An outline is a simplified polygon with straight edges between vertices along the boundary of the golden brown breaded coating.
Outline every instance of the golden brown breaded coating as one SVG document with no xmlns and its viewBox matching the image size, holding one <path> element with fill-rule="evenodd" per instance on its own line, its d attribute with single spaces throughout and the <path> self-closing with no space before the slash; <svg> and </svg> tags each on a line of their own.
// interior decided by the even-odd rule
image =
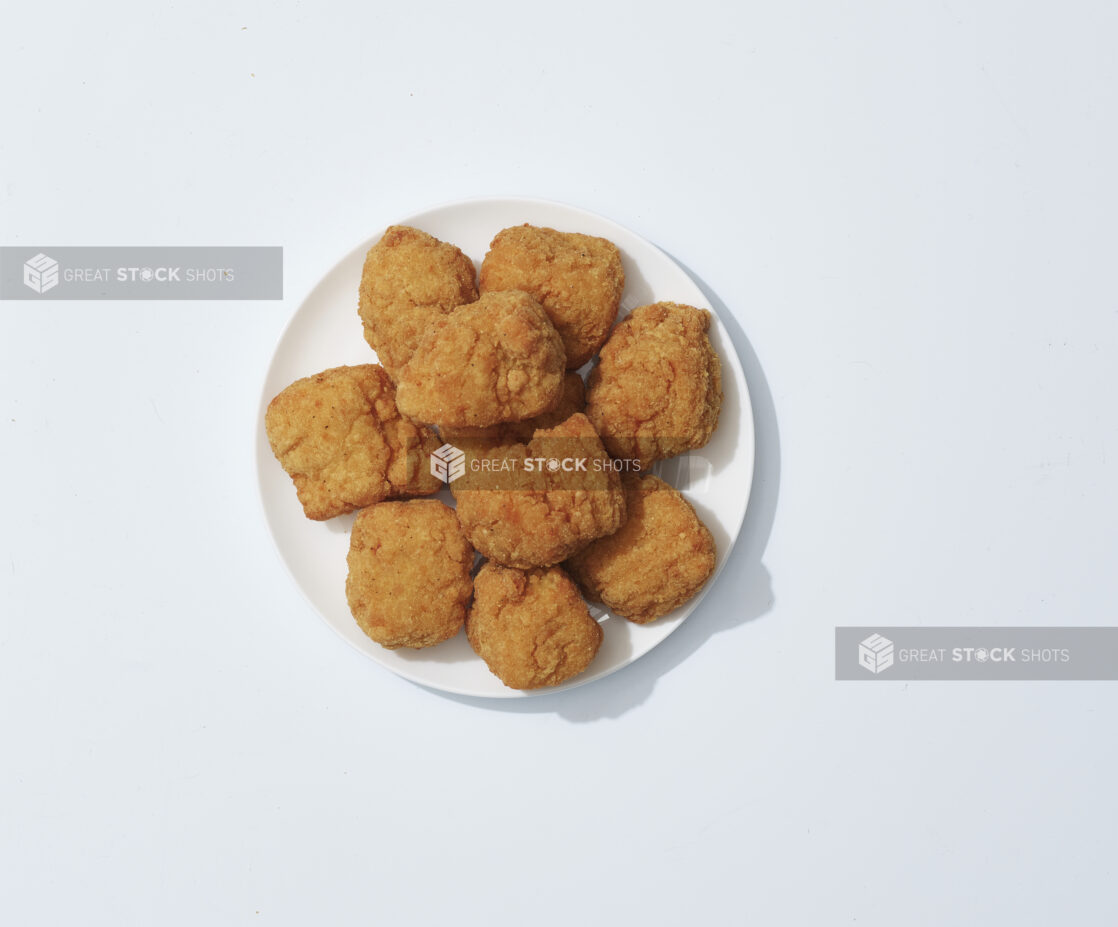
<svg viewBox="0 0 1118 927">
<path fill-rule="evenodd" d="M 428 495 L 438 491 L 442 484 L 429 473 L 429 454 L 440 445 L 433 431 L 402 416 L 396 405 L 394 385 L 382 367 L 371 364 L 333 368 L 294 382 L 273 398 L 265 414 L 265 427 L 273 452 L 293 482 L 307 518 L 325 520 L 394 496 Z"/>
<path fill-rule="evenodd" d="M 577 412 L 585 410 L 585 388 L 581 377 L 576 371 L 568 371 L 563 379 L 562 390 L 555 408 L 531 418 L 516 422 L 508 422 L 486 428 L 472 428 L 457 429 L 445 426 L 439 428 L 440 436 L 460 449 L 482 451 L 501 446 L 528 443 L 537 430 L 555 427 Z"/>
<path fill-rule="evenodd" d="M 710 312 L 666 301 L 636 308 L 617 325 L 601 352 L 600 362 L 590 373 L 587 391 L 587 415 L 598 430 L 607 449 L 614 457 L 640 460 L 645 471 L 652 462 L 704 446 L 717 426 L 722 400 L 721 365 L 707 334 Z"/>
<path fill-rule="evenodd" d="M 587 417 L 578 412 L 554 428 L 537 431 L 531 443 L 496 448 L 475 459 L 468 454 L 468 473 L 450 485 L 457 501 L 457 515 L 468 538 L 483 555 L 506 566 L 521 568 L 550 566 L 565 559 L 595 539 L 615 532 L 626 517 L 620 478 Z M 482 470 L 480 464 L 495 463 L 500 469 Z"/>
<path fill-rule="evenodd" d="M 461 532 L 453 510 L 437 500 L 414 500 L 403 502 L 382 502 L 361 510 L 354 522 L 347 561 L 346 597 L 353 616 L 364 633 L 387 649 L 429 647 L 455 636 L 463 623 L 472 589 L 471 574 L 474 551 Z"/>
<path fill-rule="evenodd" d="M 461 250 L 417 229 L 405 226 L 391 226 L 366 255 L 359 291 L 359 311 L 366 339 L 393 380 L 398 380 L 399 372 L 412 356 L 419 341 L 434 320 L 462 305 L 477 300 L 474 264 Z"/>
<path fill-rule="evenodd" d="M 526 225 L 504 229 L 494 238 L 482 264 L 480 278 L 481 293 L 521 289 L 534 296 L 544 307 L 563 340 L 568 368 L 576 369 L 586 363 L 601 347 L 616 317 L 624 287 L 625 277 L 618 248 L 606 239 Z"/>
<path fill-rule="evenodd" d="M 561 392 L 565 358 L 560 338 L 537 301 L 524 292 L 512 291 L 484 295 L 476 302 L 434 321 L 399 377 L 398 402 L 402 412 L 420 421 L 454 427 L 482 427 L 533 417 L 555 406 Z"/>
<path fill-rule="evenodd" d="M 476 576 L 474 600 L 466 620 L 467 637 L 474 650 L 506 686 L 517 689 L 532 689 L 560 684 L 585 670 L 597 653 L 603 637 L 602 629 L 591 617 L 574 584 L 560 567 L 525 572 L 487 562 Z"/>
<path fill-rule="evenodd" d="M 616 613 L 636 623 L 647 623 L 677 608 L 696 594 L 714 572 L 716 558 L 715 545 L 711 534 L 682 494 L 655 476 L 628 474 L 623 478 L 628 513 L 627 520 L 615 534 L 596 541 L 570 559 L 566 565 L 588 599 L 603 604 Z"/>
</svg>

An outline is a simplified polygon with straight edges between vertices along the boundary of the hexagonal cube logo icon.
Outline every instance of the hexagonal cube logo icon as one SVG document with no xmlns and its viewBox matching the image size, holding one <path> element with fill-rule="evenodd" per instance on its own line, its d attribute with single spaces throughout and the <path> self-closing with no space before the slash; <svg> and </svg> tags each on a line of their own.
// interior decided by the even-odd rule
<svg viewBox="0 0 1118 927">
<path fill-rule="evenodd" d="M 57 286 L 59 281 L 59 263 L 43 253 L 39 253 L 24 263 L 23 283 L 38 294 L 45 293 Z"/>
<path fill-rule="evenodd" d="M 450 444 L 445 444 L 430 454 L 430 471 L 433 476 L 448 483 L 452 482 L 465 473 L 465 452 Z"/>
<path fill-rule="evenodd" d="M 876 633 L 861 642 L 859 646 L 859 664 L 872 673 L 877 674 L 894 664 L 894 646 L 892 641 Z"/>
</svg>

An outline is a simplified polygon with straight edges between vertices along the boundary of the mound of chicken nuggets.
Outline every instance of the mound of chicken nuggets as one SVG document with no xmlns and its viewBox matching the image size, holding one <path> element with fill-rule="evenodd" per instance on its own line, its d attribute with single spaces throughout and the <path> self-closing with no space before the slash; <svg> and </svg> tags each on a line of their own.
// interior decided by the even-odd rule
<svg viewBox="0 0 1118 927">
<path fill-rule="evenodd" d="M 357 511 L 350 535 L 346 596 L 354 621 L 371 640 L 388 649 L 435 647 L 464 631 L 470 646 L 499 680 L 515 690 L 561 685 L 590 670 L 608 629 L 592 617 L 587 601 L 639 625 L 668 615 L 698 594 L 716 570 L 717 553 L 711 532 L 686 497 L 649 471 L 653 463 L 706 445 L 717 427 L 722 400 L 721 364 L 708 335 L 710 312 L 668 301 L 641 306 L 617 322 L 625 283 L 620 250 L 605 238 L 523 224 L 498 231 L 481 263 L 480 284 L 469 255 L 419 229 L 392 225 L 367 253 L 356 299 L 361 331 L 380 362 L 333 368 L 297 380 L 274 397 L 265 414 L 266 435 L 308 520 L 320 521 Z M 597 356 L 587 383 L 578 370 Z M 425 497 L 440 491 L 453 506 Z"/>
</svg>

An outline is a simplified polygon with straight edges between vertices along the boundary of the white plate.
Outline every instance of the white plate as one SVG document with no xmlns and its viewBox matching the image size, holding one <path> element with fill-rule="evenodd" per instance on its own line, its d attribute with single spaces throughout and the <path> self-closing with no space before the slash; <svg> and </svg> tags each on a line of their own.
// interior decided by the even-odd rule
<svg viewBox="0 0 1118 927">
<path fill-rule="evenodd" d="M 352 514 L 321 523 L 305 519 L 291 482 L 273 456 L 264 431 L 264 413 L 271 398 L 294 380 L 337 365 L 371 363 L 376 356 L 364 341 L 357 313 L 357 294 L 364 256 L 384 231 L 378 227 L 374 236 L 354 249 L 323 277 L 298 308 L 278 342 L 263 388 L 257 426 L 257 466 L 263 509 L 279 554 L 302 592 L 322 617 L 346 641 L 378 663 L 414 682 L 446 692 L 481 697 L 516 697 L 557 691 L 604 677 L 638 659 L 671 634 L 696 607 L 717 578 L 738 535 L 748 503 L 754 463 L 754 432 L 751 407 L 743 371 L 726 329 L 715 314 L 709 337 L 722 361 L 724 397 L 719 426 L 711 442 L 701 450 L 658 464 L 656 473 L 686 494 L 714 535 L 718 553 L 716 573 L 700 595 L 672 613 L 642 627 L 607 612 L 593 612 L 603 624 L 604 644 L 588 670 L 563 686 L 525 693 L 505 687 L 473 652 L 463 634 L 429 649 L 388 651 L 366 638 L 352 618 L 345 598 L 346 558 Z M 679 266 L 652 244 L 616 223 L 580 209 L 535 199 L 495 198 L 458 202 L 398 220 L 458 246 L 479 264 L 496 232 L 523 222 L 605 237 L 620 247 L 626 278 L 621 315 L 642 304 L 668 300 L 712 309 L 699 288 Z M 453 502 L 448 491 L 441 498 Z"/>
</svg>

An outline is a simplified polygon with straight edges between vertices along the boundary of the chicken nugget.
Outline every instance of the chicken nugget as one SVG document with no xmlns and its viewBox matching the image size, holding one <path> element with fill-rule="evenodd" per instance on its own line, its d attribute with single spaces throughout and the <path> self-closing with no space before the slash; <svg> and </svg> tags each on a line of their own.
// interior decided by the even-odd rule
<svg viewBox="0 0 1118 927">
<path fill-rule="evenodd" d="M 472 587 L 473 548 L 463 536 L 452 509 L 437 500 L 414 500 L 403 502 L 382 502 L 361 510 L 354 521 L 347 560 L 346 596 L 353 616 L 363 632 L 386 649 L 430 647 L 454 636 L 463 625 Z"/>
<path fill-rule="evenodd" d="M 555 406 L 562 390 L 564 359 L 562 343 L 539 303 L 526 293 L 511 291 L 484 295 L 478 301 L 435 320 L 401 373 L 398 386 L 398 404 L 404 413 L 420 421 L 453 427 L 482 427 L 533 417 Z"/>
<path fill-rule="evenodd" d="M 396 406 L 394 385 L 382 367 L 373 364 L 333 368 L 292 383 L 272 400 L 265 414 L 265 428 L 273 452 L 292 479 L 307 518 L 325 520 L 394 496 L 430 495 L 443 485 L 429 473 L 428 455 L 440 445 L 434 431 L 403 416 Z"/>
<path fill-rule="evenodd" d="M 568 371 L 563 379 L 562 389 L 557 405 L 552 409 L 534 417 L 517 422 L 508 422 L 486 428 L 454 428 L 445 426 L 438 428 L 441 438 L 463 450 L 483 451 L 496 447 L 529 442 L 537 430 L 551 428 L 563 422 L 576 412 L 582 412 L 585 408 L 585 388 L 581 377 L 576 371 Z"/>
<path fill-rule="evenodd" d="M 539 569 L 526 572 L 486 562 L 475 579 L 475 597 L 466 620 L 467 637 L 473 649 L 506 686 L 517 689 L 532 689 L 560 684 L 585 670 L 597 653 L 603 638 L 602 628 L 591 617 L 574 584 L 561 568 Z"/>
<path fill-rule="evenodd" d="M 457 501 L 457 515 L 468 538 L 484 556 L 503 565 L 521 568 L 550 566 L 565 559 L 595 539 L 615 532 L 625 518 L 625 500 L 619 475 L 587 417 L 577 412 L 555 428 L 538 430 L 530 443 L 497 448 L 475 457 L 468 454 L 467 474 L 450 485 Z"/>
<path fill-rule="evenodd" d="M 710 312 L 668 301 L 636 308 L 617 325 L 601 352 L 599 364 L 591 371 L 588 382 L 586 414 L 598 430 L 607 449 L 614 457 L 640 460 L 644 471 L 652 462 L 704 446 L 716 428 L 722 401 L 721 365 L 707 334 Z"/>
<path fill-rule="evenodd" d="M 625 522 L 615 534 L 594 542 L 569 560 L 566 565 L 588 600 L 602 603 L 616 613 L 636 623 L 647 623 L 679 607 L 699 591 L 714 571 L 716 558 L 713 538 L 688 501 L 675 489 L 655 476 L 628 474 L 623 478 L 628 515 Z"/>
<path fill-rule="evenodd" d="M 474 264 L 461 250 L 417 229 L 405 226 L 391 226 L 366 255 L 359 291 L 359 312 L 366 339 L 393 380 L 398 380 L 399 372 L 411 357 L 419 341 L 434 320 L 462 305 L 477 300 Z"/>
<path fill-rule="evenodd" d="M 528 292 L 542 304 L 562 338 L 569 368 L 576 369 L 586 363 L 600 348 L 616 318 L 625 281 L 619 249 L 606 239 L 525 224 L 505 229 L 494 238 L 481 266 L 480 289 L 482 293 L 515 289 Z"/>
</svg>

